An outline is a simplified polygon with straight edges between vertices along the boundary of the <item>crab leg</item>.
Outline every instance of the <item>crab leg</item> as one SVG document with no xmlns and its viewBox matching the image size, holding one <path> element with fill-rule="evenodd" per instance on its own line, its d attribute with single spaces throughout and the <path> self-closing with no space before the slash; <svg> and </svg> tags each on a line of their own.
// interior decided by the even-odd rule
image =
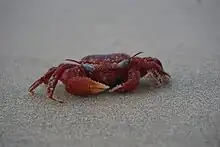
<svg viewBox="0 0 220 147">
<path fill-rule="evenodd" d="M 48 83 L 47 92 L 47 97 L 52 99 L 61 103 L 63 103 L 63 101 L 61 100 L 59 100 L 53 95 L 54 91 L 59 79 L 60 79 L 64 71 L 69 68 L 77 66 L 73 64 L 61 64 L 57 69 L 52 75 L 51 78 Z"/>
<path fill-rule="evenodd" d="M 162 65 L 161 61 L 156 58 L 148 57 L 146 57 L 142 59 L 146 60 L 144 61 L 147 62 L 145 61 L 149 62 L 149 61 L 157 63 L 160 67 L 161 65 L 162 70 L 163 69 L 163 65 Z"/>
<path fill-rule="evenodd" d="M 135 68 L 131 68 L 128 73 L 128 77 L 127 81 L 116 87 L 110 90 L 112 92 L 131 92 L 136 89 L 139 83 L 139 81 L 141 77 L 139 69 Z M 158 83 L 161 83 L 162 81 L 161 77 L 163 76 L 167 76 L 170 77 L 170 75 L 164 71 L 162 69 L 158 64 L 153 61 L 152 62 L 148 61 L 149 62 L 139 63 L 141 64 L 140 66 L 148 71 L 147 73 L 151 71 L 155 71 L 153 73 L 155 76 Z"/>
<path fill-rule="evenodd" d="M 50 68 L 46 74 L 42 77 L 41 77 L 37 80 L 30 86 L 28 90 L 30 93 L 31 94 L 33 95 L 34 93 L 34 89 L 36 89 L 40 84 L 45 83 L 43 84 L 47 85 L 50 78 L 55 71 L 56 69 L 56 67 L 51 67 L 53 68 Z"/>
<path fill-rule="evenodd" d="M 127 81 L 121 84 L 110 90 L 110 92 L 131 92 L 135 90 L 139 84 L 140 78 L 140 72 L 134 68 L 132 69 L 130 69 L 128 73 L 128 77 Z"/>
</svg>

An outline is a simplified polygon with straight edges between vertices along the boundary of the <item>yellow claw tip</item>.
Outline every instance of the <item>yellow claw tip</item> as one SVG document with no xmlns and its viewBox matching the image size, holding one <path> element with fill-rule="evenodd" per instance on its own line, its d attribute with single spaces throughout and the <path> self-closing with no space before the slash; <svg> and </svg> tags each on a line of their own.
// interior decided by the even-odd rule
<svg viewBox="0 0 220 147">
<path fill-rule="evenodd" d="M 90 86 L 90 91 L 93 93 L 97 93 L 97 94 L 102 92 L 110 88 L 110 87 L 104 84 L 94 81 L 93 81 L 91 85 Z"/>
</svg>

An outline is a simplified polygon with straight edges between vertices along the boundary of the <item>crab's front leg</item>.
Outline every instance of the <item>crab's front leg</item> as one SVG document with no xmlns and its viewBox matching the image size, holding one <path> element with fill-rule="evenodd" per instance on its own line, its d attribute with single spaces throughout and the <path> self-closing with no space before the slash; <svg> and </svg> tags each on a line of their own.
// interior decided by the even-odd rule
<svg viewBox="0 0 220 147">
<path fill-rule="evenodd" d="M 128 77 L 127 81 L 121 84 L 110 90 L 110 92 L 132 92 L 136 89 L 139 84 L 140 78 L 140 74 L 139 70 L 138 70 L 135 68 L 131 68 L 128 73 Z"/>
<path fill-rule="evenodd" d="M 30 86 L 28 90 L 31 95 L 34 95 L 34 91 L 40 84 L 45 83 L 43 84 L 47 85 L 49 80 L 57 68 L 58 67 L 53 67 L 49 69 L 45 75 L 41 77 L 37 80 Z"/>
<path fill-rule="evenodd" d="M 60 64 L 58 68 L 56 70 L 52 75 L 48 83 L 47 88 L 47 97 L 54 100 L 59 102 L 62 103 L 63 103 L 63 101 L 56 98 L 53 94 L 59 79 L 61 79 L 62 76 L 64 71 L 67 69 L 72 67 L 76 65 L 72 64 Z"/>
</svg>

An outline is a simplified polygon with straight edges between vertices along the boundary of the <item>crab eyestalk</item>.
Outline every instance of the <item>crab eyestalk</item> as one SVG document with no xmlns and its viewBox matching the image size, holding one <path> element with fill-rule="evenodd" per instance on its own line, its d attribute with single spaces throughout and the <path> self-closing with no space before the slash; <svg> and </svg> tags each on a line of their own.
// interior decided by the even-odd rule
<svg viewBox="0 0 220 147">
<path fill-rule="evenodd" d="M 87 71 L 91 73 L 92 72 L 95 70 L 94 66 L 90 65 L 92 64 L 85 63 L 81 65 L 83 66 L 83 68 Z"/>
<path fill-rule="evenodd" d="M 79 61 L 72 59 L 66 59 L 66 61 L 74 62 L 78 64 L 82 65 L 82 66 L 85 70 L 89 72 L 93 72 L 95 69 L 95 67 L 88 63 L 80 63 Z"/>
<path fill-rule="evenodd" d="M 76 62 L 74 63 L 81 64 L 79 61 L 72 59 L 65 59 L 65 61 Z"/>
<path fill-rule="evenodd" d="M 131 60 L 138 55 L 144 52 L 139 52 L 135 54 L 134 55 L 127 59 L 126 59 L 123 60 L 116 65 L 120 68 L 122 68 L 127 67 Z"/>
</svg>

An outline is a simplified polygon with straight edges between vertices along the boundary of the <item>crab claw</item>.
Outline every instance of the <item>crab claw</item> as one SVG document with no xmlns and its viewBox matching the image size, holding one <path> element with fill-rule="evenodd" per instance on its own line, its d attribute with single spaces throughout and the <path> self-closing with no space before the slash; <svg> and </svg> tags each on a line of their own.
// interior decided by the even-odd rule
<svg viewBox="0 0 220 147">
<path fill-rule="evenodd" d="M 69 79 L 67 84 L 66 87 L 67 92 L 72 93 L 70 94 L 81 96 L 86 96 L 91 95 L 98 94 L 105 91 L 109 89 L 110 87 L 106 85 L 95 81 L 89 78 L 85 77 L 76 77 Z"/>
</svg>

